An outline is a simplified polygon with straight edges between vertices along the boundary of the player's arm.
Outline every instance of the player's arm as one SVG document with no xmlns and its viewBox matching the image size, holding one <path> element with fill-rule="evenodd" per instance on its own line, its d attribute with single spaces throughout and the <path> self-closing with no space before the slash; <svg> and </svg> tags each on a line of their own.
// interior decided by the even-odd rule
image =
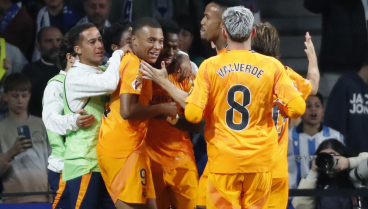
<svg viewBox="0 0 368 209">
<path fill-rule="evenodd" d="M 145 105 L 139 103 L 139 99 L 140 95 L 138 94 L 124 93 L 120 95 L 121 106 L 120 104 L 120 113 L 124 120 L 141 120 L 146 119 L 153 118 L 160 115 L 164 115 L 168 117 L 172 117 L 172 118 L 176 117 L 177 111 L 177 107 L 175 103 L 174 102 L 168 103 L 163 103 L 149 106 Z"/>
<path fill-rule="evenodd" d="M 152 80 L 158 84 L 170 94 L 176 102 L 177 102 L 184 108 L 186 108 L 185 98 L 186 99 L 188 95 L 188 93 L 182 90 L 177 87 L 167 79 L 167 73 L 164 62 L 161 63 L 162 70 L 159 70 L 153 67 L 147 63 L 143 61 L 141 63 L 141 67 L 140 72 L 145 75 L 143 78 Z"/>
<path fill-rule="evenodd" d="M 305 112 L 306 104 L 299 91 L 294 87 L 292 82 L 288 75 L 287 77 L 286 71 L 279 61 L 275 60 L 275 66 L 276 68 L 274 84 L 274 93 L 276 94 L 282 105 L 278 106 L 280 107 L 278 108 L 283 110 L 285 114 L 294 119 L 295 119 L 301 116 Z"/>
<path fill-rule="evenodd" d="M 310 95 L 316 95 L 318 91 L 319 87 L 320 77 L 320 73 L 319 71 L 317 58 L 313 43 L 312 42 L 311 37 L 309 34 L 309 32 L 307 32 L 305 36 L 306 40 L 304 43 L 306 47 L 306 49 L 304 50 L 307 55 L 308 61 L 309 61 L 308 68 L 307 76 L 306 78 L 311 82 L 312 88 Z"/>
<path fill-rule="evenodd" d="M 169 118 L 167 119 L 169 123 L 170 123 L 175 127 L 181 130 L 182 130 L 197 134 L 198 133 L 201 131 L 202 127 L 202 122 L 198 123 L 195 124 L 188 121 L 185 117 L 186 116 L 178 116 L 178 118 L 177 119 L 173 119 Z"/>
<path fill-rule="evenodd" d="M 192 71 L 192 67 L 189 56 L 188 54 L 184 52 L 179 50 L 176 54 L 175 57 L 176 62 L 175 65 L 175 72 L 179 74 L 178 78 L 177 76 L 177 81 L 180 82 L 181 82 L 187 78 Z"/>
</svg>

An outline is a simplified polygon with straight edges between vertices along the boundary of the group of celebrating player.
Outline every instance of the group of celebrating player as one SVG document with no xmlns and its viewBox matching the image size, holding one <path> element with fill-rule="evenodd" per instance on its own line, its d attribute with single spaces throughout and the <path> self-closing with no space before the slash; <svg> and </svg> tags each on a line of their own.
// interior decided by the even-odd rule
<svg viewBox="0 0 368 209">
<path fill-rule="evenodd" d="M 268 23 L 253 25 L 254 17 L 248 9 L 237 5 L 232 1 L 214 1 L 207 5 L 201 24 L 201 37 L 216 46 L 218 55 L 204 61 L 195 75 L 183 67 L 179 70 L 175 67 L 176 57 L 181 56 L 182 66 L 193 66 L 186 54 L 178 53 L 178 28 L 173 20 L 165 19 L 141 18 L 117 34 L 118 42 L 110 46 L 113 51 L 106 68 L 98 66 L 104 57 L 103 41 L 99 31 L 93 24 L 87 23 L 77 25 L 68 32 L 61 44 L 60 62 L 65 70 L 51 79 L 45 91 L 53 91 L 55 98 L 44 98 L 44 110 L 54 103 L 59 103 L 54 112 L 57 117 L 50 117 L 46 119 L 62 121 L 58 130 L 48 128 L 49 141 L 53 149 L 48 165 L 62 170 L 62 174 L 53 173 L 52 178 L 61 178 L 57 185 L 51 185 L 56 192 L 53 208 L 151 208 L 166 209 L 171 207 L 176 209 L 209 208 L 286 208 L 288 197 L 288 176 L 286 152 L 288 139 L 287 132 L 288 117 L 298 119 L 305 111 L 305 100 L 309 95 L 317 93 L 319 76 L 316 57 L 310 35 L 306 35 L 306 51 L 309 61 L 308 81 L 278 61 L 279 39 L 276 30 Z M 202 127 L 202 118 L 205 119 L 205 135 L 208 153 L 208 163 L 199 181 L 191 140 L 187 131 L 197 133 Z M 124 32 L 131 36 L 131 41 L 126 45 Z M 186 71 L 183 78 L 178 71 Z"/>
</svg>

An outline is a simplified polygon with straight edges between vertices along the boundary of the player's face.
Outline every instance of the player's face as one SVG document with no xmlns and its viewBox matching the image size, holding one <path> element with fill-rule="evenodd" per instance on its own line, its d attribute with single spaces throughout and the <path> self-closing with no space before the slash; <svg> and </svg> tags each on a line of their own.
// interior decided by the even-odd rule
<svg viewBox="0 0 368 209">
<path fill-rule="evenodd" d="M 89 0 L 85 2 L 84 7 L 85 11 L 90 22 L 96 25 L 97 26 L 105 24 L 105 22 L 109 13 L 111 5 L 110 1 L 108 0 Z"/>
<path fill-rule="evenodd" d="M 102 41 L 102 38 L 99 31 L 96 27 L 94 27 L 83 31 L 81 34 L 82 39 L 83 38 L 78 45 L 74 48 L 76 52 L 80 55 L 80 59 L 81 63 L 93 66 L 98 66 L 98 65 L 104 58 L 104 49 Z"/>
<path fill-rule="evenodd" d="M 28 90 L 26 91 L 21 91 L 11 90 L 4 94 L 4 101 L 7 102 L 8 106 L 10 111 L 16 114 L 20 114 L 27 110 L 28 106 L 28 103 L 30 99 L 31 94 Z"/>
<path fill-rule="evenodd" d="M 125 30 L 122 34 L 119 44 L 119 48 L 121 48 L 128 44 L 130 45 L 131 43 L 132 33 L 132 29 L 130 26 L 129 28 Z"/>
<path fill-rule="evenodd" d="M 204 14 L 204 16 L 201 22 L 201 26 L 202 26 L 200 30 L 201 38 L 206 40 L 208 42 L 212 41 L 216 41 L 221 34 L 221 26 L 222 20 L 219 7 L 217 4 L 210 2 L 206 7 Z"/>
<path fill-rule="evenodd" d="M 136 33 L 137 34 L 132 36 L 132 46 L 138 57 L 151 64 L 155 63 L 158 58 L 160 53 L 163 48 L 163 43 L 164 39 L 162 29 L 160 28 L 153 28 L 146 26 L 144 26 L 144 27 L 136 32 Z"/>
<path fill-rule="evenodd" d="M 307 100 L 306 101 L 306 110 L 303 116 L 302 117 L 303 122 L 304 122 L 311 125 L 315 125 L 320 124 L 324 115 L 324 111 L 321 102 L 317 96 L 309 96 Z"/>
<path fill-rule="evenodd" d="M 178 34 L 168 33 L 164 40 L 164 44 L 163 49 L 161 52 L 157 61 L 159 63 L 162 61 L 164 61 L 166 67 L 170 65 L 172 62 L 175 56 L 178 51 L 178 43 L 179 41 Z"/>
<path fill-rule="evenodd" d="M 189 31 L 182 29 L 181 30 L 179 34 L 179 49 L 181 49 L 183 51 L 188 52 L 188 51 L 193 40 L 193 36 L 192 35 Z"/>
<path fill-rule="evenodd" d="M 47 29 L 42 33 L 40 41 L 37 43 L 37 47 L 40 51 L 41 52 L 41 56 L 44 60 L 48 62 L 55 63 L 57 59 L 59 52 L 59 46 L 61 41 L 63 37 L 62 34 L 59 29 L 55 28 L 51 28 Z"/>
</svg>

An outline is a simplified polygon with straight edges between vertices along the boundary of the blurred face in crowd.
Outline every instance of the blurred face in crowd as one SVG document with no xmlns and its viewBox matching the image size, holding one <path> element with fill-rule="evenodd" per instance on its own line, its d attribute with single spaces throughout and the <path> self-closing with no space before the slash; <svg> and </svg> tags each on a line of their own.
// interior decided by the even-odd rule
<svg viewBox="0 0 368 209">
<path fill-rule="evenodd" d="M 132 42 L 132 27 L 130 27 L 127 29 L 122 33 L 120 41 L 118 46 L 114 44 L 111 45 L 111 49 L 114 51 L 123 47 L 124 47 L 124 46 L 129 44 L 129 46 Z"/>
<path fill-rule="evenodd" d="M 181 30 L 179 34 L 179 49 L 181 49 L 183 51 L 188 52 L 189 49 L 193 40 L 193 36 L 189 31 L 182 29 Z"/>
<path fill-rule="evenodd" d="M 303 116 L 302 117 L 302 121 L 310 125 L 316 125 L 320 124 L 324 115 L 324 112 L 323 107 L 320 100 L 317 96 L 309 96 L 307 100 L 306 101 L 306 110 Z"/>
<path fill-rule="evenodd" d="M 204 16 L 201 22 L 201 26 L 200 32 L 201 38 L 206 40 L 207 42 L 216 41 L 221 34 L 222 32 L 222 27 L 223 27 L 221 15 L 220 8 L 217 4 L 210 2 L 206 7 L 204 14 Z"/>
<path fill-rule="evenodd" d="M 55 8 L 59 7 L 63 5 L 63 0 L 45 0 L 45 3 L 47 7 L 51 8 Z"/>
<path fill-rule="evenodd" d="M 136 52 L 137 56 L 147 62 L 152 64 L 155 63 L 158 58 L 160 53 L 163 48 L 164 36 L 161 28 L 153 28 L 146 26 L 145 26 L 140 29 L 136 31 L 134 35 L 132 37 L 132 50 Z"/>
<path fill-rule="evenodd" d="M 83 31 L 80 35 L 80 39 L 78 44 L 74 47 L 74 51 L 79 55 L 80 62 L 87 65 L 94 66 L 98 66 L 98 65 L 104 58 L 104 49 L 102 39 L 102 37 L 99 31 L 96 27 L 92 27 Z"/>
<path fill-rule="evenodd" d="M 63 37 L 62 34 L 59 29 L 55 28 L 48 28 L 43 31 L 40 38 L 39 42 L 37 43 L 37 47 L 41 54 L 42 59 L 43 59 L 48 62 L 52 63 L 56 63 L 59 52 L 59 46 L 61 41 Z"/>
<path fill-rule="evenodd" d="M 10 111 L 13 113 L 18 115 L 23 113 L 28 110 L 28 105 L 30 98 L 31 94 L 29 90 L 23 91 L 16 90 L 12 90 L 5 93 L 3 95 L 4 101 L 7 102 L 9 110 Z"/>
<path fill-rule="evenodd" d="M 164 41 L 164 43 L 163 48 L 161 52 L 157 61 L 157 63 L 161 63 L 163 61 L 165 62 L 165 66 L 167 67 L 171 64 L 174 59 L 175 56 L 178 51 L 178 45 L 179 40 L 178 35 L 179 34 L 169 33 L 165 36 Z"/>
<path fill-rule="evenodd" d="M 96 27 L 100 29 L 100 30 L 104 28 L 104 25 L 106 21 L 110 10 L 111 4 L 110 0 L 86 0 L 84 4 L 84 8 L 89 21 L 90 22 L 96 25 Z"/>
</svg>

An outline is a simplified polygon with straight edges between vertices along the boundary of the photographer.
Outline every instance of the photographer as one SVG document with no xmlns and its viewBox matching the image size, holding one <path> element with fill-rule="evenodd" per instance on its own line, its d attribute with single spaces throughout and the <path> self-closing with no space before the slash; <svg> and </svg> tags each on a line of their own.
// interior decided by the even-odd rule
<svg viewBox="0 0 368 209">
<path fill-rule="evenodd" d="M 316 152 L 309 172 L 307 177 L 302 179 L 297 189 L 350 189 L 355 187 L 349 179 L 349 169 L 357 167 L 362 160 L 368 157 L 368 153 L 360 153 L 358 157 L 351 157 L 351 156 L 347 148 L 342 143 L 335 139 L 327 139 L 320 144 Z M 314 208 L 323 209 L 340 209 L 348 209 L 352 207 L 351 197 L 344 197 L 339 196 L 335 197 L 293 197 L 292 203 L 295 209 L 310 209 Z M 334 157 L 330 164 L 325 164 L 326 160 L 321 158 L 326 157 L 326 155 L 320 153 L 327 153 Z"/>
</svg>

